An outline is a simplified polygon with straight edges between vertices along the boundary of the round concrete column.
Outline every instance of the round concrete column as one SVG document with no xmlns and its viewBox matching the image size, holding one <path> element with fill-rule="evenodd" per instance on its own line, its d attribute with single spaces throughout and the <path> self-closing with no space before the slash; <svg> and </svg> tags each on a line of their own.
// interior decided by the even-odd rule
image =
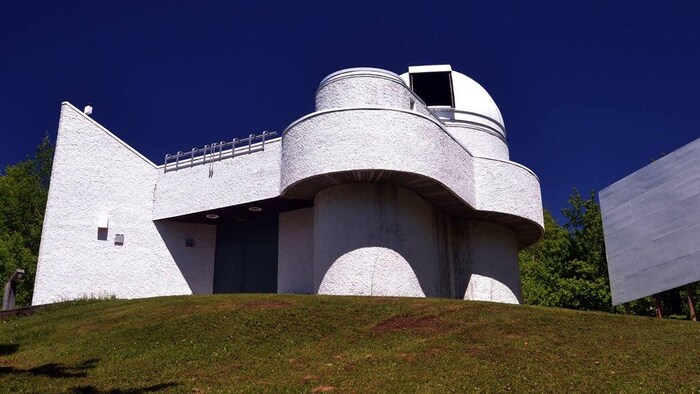
<svg viewBox="0 0 700 394">
<path fill-rule="evenodd" d="M 444 241 L 448 225 L 445 218 L 430 204 L 408 189 L 390 184 L 368 183 L 348 183 L 324 189 L 315 196 L 314 207 L 314 253 L 315 269 L 314 276 L 316 292 L 320 294 L 405 296 L 421 297 L 430 296 L 450 296 L 449 265 Z"/>
<path fill-rule="evenodd" d="M 466 292 L 464 296 L 464 300 L 475 300 L 517 304 L 522 301 L 517 242 L 515 233 L 502 225 L 478 221 L 472 221 L 467 223 L 469 236 L 469 251 L 470 257 L 468 265 L 468 279 Z"/>
</svg>

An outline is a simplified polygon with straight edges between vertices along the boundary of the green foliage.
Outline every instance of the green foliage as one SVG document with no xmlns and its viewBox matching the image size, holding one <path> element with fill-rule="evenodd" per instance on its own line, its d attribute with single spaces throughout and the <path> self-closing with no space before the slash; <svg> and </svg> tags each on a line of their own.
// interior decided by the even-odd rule
<svg viewBox="0 0 700 394">
<path fill-rule="evenodd" d="M 25 270 L 25 277 L 18 287 L 17 298 L 17 306 L 30 305 L 38 256 L 44 214 L 47 198 L 53 154 L 53 145 L 46 135 L 39 146 L 35 155 L 16 164 L 7 166 L 4 173 L 0 175 L 0 283 L 4 284 L 17 267 Z"/>
<path fill-rule="evenodd" d="M 545 234 L 540 242 L 520 252 L 520 262 L 524 302 L 528 304 L 584 310 L 595 310 L 619 313 L 624 313 L 624 306 L 612 307 L 601 214 L 594 192 L 585 200 L 575 188 L 568 201 L 569 206 L 562 211 L 568 222 L 563 226 L 559 225 L 549 211 L 544 212 Z M 686 319 L 689 315 L 687 300 L 687 289 L 684 287 L 663 292 L 659 295 L 662 300 L 664 316 L 679 319 Z M 650 296 L 627 303 L 632 314 L 651 317 L 656 315 L 655 300 Z M 700 299 L 700 286 L 695 286 L 691 289 L 695 300 Z"/>
<path fill-rule="evenodd" d="M 562 211 L 568 222 L 563 226 L 559 225 L 550 212 L 545 211 L 545 234 L 542 240 L 533 246 L 522 251 L 520 255 L 524 302 L 530 304 L 585 310 L 615 311 L 611 304 L 611 299 L 605 254 L 605 248 L 600 209 L 596 201 L 594 192 L 585 200 L 575 189 L 569 199 L 569 207 Z"/>
</svg>

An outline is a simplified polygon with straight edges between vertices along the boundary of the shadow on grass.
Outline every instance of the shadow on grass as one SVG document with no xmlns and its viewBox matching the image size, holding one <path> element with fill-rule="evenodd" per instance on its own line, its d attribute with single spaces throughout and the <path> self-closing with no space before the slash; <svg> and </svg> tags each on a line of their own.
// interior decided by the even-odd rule
<svg viewBox="0 0 700 394">
<path fill-rule="evenodd" d="M 9 355 L 18 351 L 19 349 L 19 344 L 0 344 L 0 356 L 4 356 Z"/>
<path fill-rule="evenodd" d="M 74 366 L 67 366 L 57 363 L 50 363 L 28 369 L 20 369 L 13 367 L 0 367 L 0 375 L 13 374 L 27 374 L 37 376 L 44 376 L 52 378 L 60 378 L 83 377 L 87 377 L 87 370 L 94 368 L 99 361 L 99 359 L 90 359 Z"/>
<path fill-rule="evenodd" d="M 71 393 L 76 394 L 138 394 L 145 393 L 154 392 L 162 390 L 176 386 L 176 383 L 164 383 L 140 388 L 123 389 L 100 390 L 92 386 L 88 386 L 76 387 L 72 388 Z"/>
</svg>

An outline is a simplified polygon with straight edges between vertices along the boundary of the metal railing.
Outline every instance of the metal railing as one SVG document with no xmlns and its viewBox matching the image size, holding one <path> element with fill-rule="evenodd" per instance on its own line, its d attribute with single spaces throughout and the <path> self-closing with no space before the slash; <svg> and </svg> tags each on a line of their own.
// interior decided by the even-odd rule
<svg viewBox="0 0 700 394">
<path fill-rule="evenodd" d="M 235 138 L 229 141 L 221 141 L 206 145 L 202 148 L 194 148 L 189 151 L 180 151 L 173 155 L 169 154 L 165 154 L 164 167 L 164 172 L 173 171 L 180 169 L 221 160 L 255 152 L 264 151 L 266 139 L 276 136 L 277 132 L 271 132 L 266 131 L 258 135 L 252 134 L 247 138 L 241 139 Z"/>
</svg>

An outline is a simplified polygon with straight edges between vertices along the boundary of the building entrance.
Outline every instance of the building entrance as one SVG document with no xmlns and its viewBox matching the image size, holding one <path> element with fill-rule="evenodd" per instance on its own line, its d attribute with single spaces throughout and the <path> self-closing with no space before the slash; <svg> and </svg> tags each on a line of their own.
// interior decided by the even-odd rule
<svg viewBox="0 0 700 394">
<path fill-rule="evenodd" d="M 279 214 L 260 217 L 248 218 L 243 221 L 224 223 L 217 226 L 217 233 L 213 293 L 277 293 L 278 238 Z"/>
</svg>

